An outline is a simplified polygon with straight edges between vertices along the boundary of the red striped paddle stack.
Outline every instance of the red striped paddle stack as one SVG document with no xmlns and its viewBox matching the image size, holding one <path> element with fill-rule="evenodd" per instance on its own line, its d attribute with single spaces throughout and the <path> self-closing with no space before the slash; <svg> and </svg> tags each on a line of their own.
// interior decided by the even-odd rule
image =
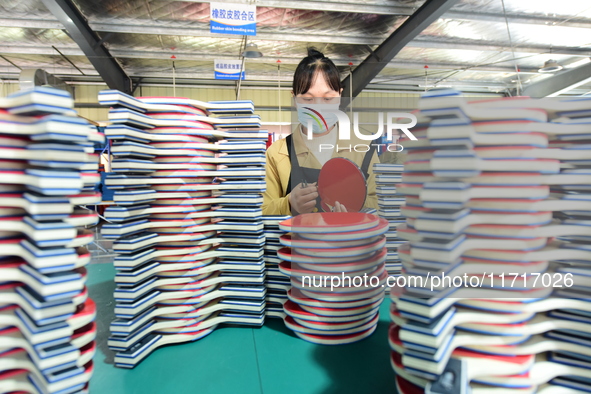
<svg viewBox="0 0 591 394">
<path fill-rule="evenodd" d="M 362 213 L 342 213 L 331 212 L 303 214 L 281 222 L 279 228 L 289 233 L 281 236 L 280 241 L 284 247 L 278 251 L 279 258 L 283 260 L 279 265 L 279 270 L 290 277 L 292 286 L 287 295 L 289 300 L 284 304 L 285 324 L 304 340 L 320 344 L 342 344 L 355 342 L 372 334 L 377 325 L 379 307 L 383 300 L 387 274 L 385 270 L 386 251 L 384 234 L 388 229 L 388 222 L 374 215 Z"/>
<path fill-rule="evenodd" d="M 264 237 L 261 216 L 262 193 L 265 189 L 264 174 L 266 131 L 259 131 L 260 118 L 252 114 L 252 102 L 225 102 L 205 103 L 189 99 L 160 97 L 136 98 L 111 90 L 99 93 L 99 102 L 112 107 L 108 115 L 113 124 L 106 129 L 107 136 L 113 141 L 113 173 L 107 177 L 107 186 L 115 190 L 114 199 L 117 205 L 106 210 L 105 215 L 112 223 L 103 226 L 102 232 L 105 237 L 114 239 L 114 250 L 119 253 L 114 262 L 116 268 L 115 313 L 117 319 L 112 322 L 109 346 L 116 351 L 115 365 L 131 369 L 155 349 L 165 344 L 186 342 L 202 338 L 223 323 L 261 326 L 264 322 L 265 300 L 263 249 Z M 242 114 L 247 115 L 212 117 L 213 114 Z"/>
<path fill-rule="evenodd" d="M 87 277 L 85 266 L 90 262 L 90 253 L 86 247 L 93 239 L 93 233 L 84 227 L 96 224 L 99 216 L 77 206 L 100 203 L 101 195 L 93 190 L 100 179 L 98 175 L 98 155 L 93 153 L 95 143 L 104 144 L 104 136 L 86 121 L 76 116 L 73 99 L 67 92 L 51 88 L 35 88 L 0 99 L 0 283 L 0 387 L 0 392 L 53 393 L 82 393 L 88 391 L 88 384 L 93 371 L 93 358 L 96 348 L 95 304 L 89 297 L 85 285 Z"/>
<path fill-rule="evenodd" d="M 565 99 L 537 100 L 522 98 L 469 102 L 456 91 L 434 90 L 425 94 L 419 102 L 421 115 L 430 119 L 428 126 L 412 132 L 419 140 L 402 142 L 408 154 L 399 190 L 407 199 L 401 210 L 407 222 L 398 227 L 398 236 L 409 242 L 398 248 L 403 267 L 404 288 L 392 290 L 390 344 L 399 390 L 404 393 L 427 392 L 431 393 L 548 392 L 577 393 L 591 391 L 591 345 L 589 341 L 591 330 L 591 283 L 590 279 L 591 200 L 591 99 Z"/>
</svg>

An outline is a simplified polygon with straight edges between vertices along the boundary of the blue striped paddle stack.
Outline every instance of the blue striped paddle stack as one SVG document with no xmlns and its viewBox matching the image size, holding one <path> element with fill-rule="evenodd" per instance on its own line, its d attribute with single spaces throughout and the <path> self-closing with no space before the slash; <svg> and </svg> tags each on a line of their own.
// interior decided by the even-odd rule
<svg viewBox="0 0 591 394">
<path fill-rule="evenodd" d="M 279 270 L 279 265 L 281 261 L 277 254 L 278 250 L 281 249 L 280 236 L 285 233 L 279 227 L 279 223 L 289 218 L 289 216 L 264 216 L 263 219 L 265 235 L 264 259 L 266 267 L 266 277 L 265 284 L 267 289 L 266 308 L 266 313 L 268 317 L 273 317 L 284 318 L 283 305 L 287 300 L 287 292 L 291 286 L 289 276 Z"/>
<path fill-rule="evenodd" d="M 396 185 L 400 183 L 402 178 L 403 165 L 388 163 L 375 163 L 373 170 L 376 175 L 376 191 L 379 208 L 377 212 L 379 216 L 387 220 L 390 223 L 389 230 L 386 234 L 386 247 L 388 251 L 386 262 L 386 270 L 389 276 L 395 277 L 399 275 L 401 270 L 401 264 L 398 255 L 398 246 L 405 242 L 397 237 L 397 226 L 405 222 L 400 213 L 400 206 L 404 204 L 404 196 L 400 195 L 396 190 Z M 390 288 L 386 286 L 386 292 Z"/>
<path fill-rule="evenodd" d="M 432 393 L 547 392 L 575 393 L 591 391 L 591 301 L 591 250 L 588 245 L 591 237 L 591 100 L 587 98 L 567 99 L 549 99 L 509 98 L 470 102 L 454 90 L 434 90 L 424 94 L 419 103 L 420 114 L 431 121 L 412 130 L 418 140 L 401 142 L 408 154 L 399 190 L 407 199 L 401 210 L 407 222 L 398 227 L 398 236 L 408 241 L 398 249 L 403 268 L 399 287 L 392 290 L 391 326 L 389 338 L 398 387 L 401 393 L 428 392 Z"/>
<path fill-rule="evenodd" d="M 95 303 L 87 296 L 85 266 L 90 262 L 90 254 L 86 247 L 93 239 L 93 233 L 84 227 L 97 223 L 97 215 L 78 206 L 101 202 L 101 195 L 93 191 L 98 181 L 98 156 L 94 154 L 94 145 L 104 143 L 104 136 L 85 120 L 76 116 L 70 94 L 60 90 L 41 87 L 0 98 L 0 350 L 0 392 L 55 393 L 79 393 L 88 391 L 88 383 L 92 374 L 96 332 L 95 316 L 96 312 Z"/>
<path fill-rule="evenodd" d="M 105 237 L 114 239 L 114 250 L 119 254 L 114 261 L 116 269 L 115 312 L 117 319 L 112 322 L 109 346 L 118 352 L 114 361 L 118 367 L 132 368 L 156 348 L 165 344 L 193 341 L 210 333 L 221 323 L 261 326 L 265 315 L 265 268 L 263 258 L 264 233 L 261 217 L 262 193 L 265 189 L 264 175 L 266 131 L 259 130 L 260 118 L 252 113 L 255 107 L 248 101 L 212 102 L 206 103 L 189 99 L 160 97 L 134 98 L 116 91 L 108 90 L 99 93 L 99 102 L 110 107 L 109 118 L 112 123 L 105 131 L 112 143 L 113 173 L 107 177 L 107 187 L 114 189 L 115 206 L 107 208 L 105 215 L 111 223 L 103 226 L 102 232 Z"/>
</svg>

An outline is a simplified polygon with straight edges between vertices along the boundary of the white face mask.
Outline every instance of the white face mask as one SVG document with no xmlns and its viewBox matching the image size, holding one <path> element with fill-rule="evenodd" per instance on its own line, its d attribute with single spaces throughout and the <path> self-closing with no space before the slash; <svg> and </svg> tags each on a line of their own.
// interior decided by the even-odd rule
<svg viewBox="0 0 591 394">
<path fill-rule="evenodd" d="M 338 119 L 335 111 L 339 110 L 340 100 L 335 100 L 335 102 L 330 104 L 296 103 L 298 117 L 298 121 L 307 129 L 311 127 L 313 134 L 319 134 L 327 132 L 329 130 L 337 123 Z"/>
</svg>

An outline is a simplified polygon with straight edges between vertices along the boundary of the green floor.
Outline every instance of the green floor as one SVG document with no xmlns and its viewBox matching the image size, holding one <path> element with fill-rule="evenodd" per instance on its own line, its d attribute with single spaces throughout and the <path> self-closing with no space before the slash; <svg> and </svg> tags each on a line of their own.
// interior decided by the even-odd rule
<svg viewBox="0 0 591 394">
<path fill-rule="evenodd" d="M 287 394 L 292 393 L 396 393 L 393 371 L 390 366 L 387 336 L 389 300 L 382 305 L 380 323 L 372 336 L 358 343 L 340 346 L 324 346 L 311 344 L 296 337 L 278 319 L 269 319 L 263 328 L 223 327 L 197 342 L 169 346 L 158 349 L 132 371 L 113 367 L 113 353 L 108 349 L 106 344 L 110 322 L 113 318 L 113 308 L 114 270 L 112 264 L 90 264 L 88 285 L 91 297 L 97 302 L 98 348 L 94 363 L 95 368 L 90 387 L 92 393 L 194 393 L 204 394 L 243 393 Z"/>
</svg>

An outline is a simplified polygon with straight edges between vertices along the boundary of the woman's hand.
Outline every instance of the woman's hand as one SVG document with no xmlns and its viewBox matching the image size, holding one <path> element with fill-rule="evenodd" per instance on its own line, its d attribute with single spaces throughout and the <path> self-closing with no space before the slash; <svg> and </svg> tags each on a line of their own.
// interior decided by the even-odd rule
<svg viewBox="0 0 591 394">
<path fill-rule="evenodd" d="M 312 213 L 316 205 L 316 200 L 318 197 L 318 191 L 316 183 L 308 184 L 308 187 L 303 187 L 301 183 L 295 187 L 289 195 L 289 200 L 291 207 L 292 214 Z"/>
<path fill-rule="evenodd" d="M 332 211 L 335 212 L 348 212 L 345 206 L 337 201 L 336 201 Z"/>
</svg>

